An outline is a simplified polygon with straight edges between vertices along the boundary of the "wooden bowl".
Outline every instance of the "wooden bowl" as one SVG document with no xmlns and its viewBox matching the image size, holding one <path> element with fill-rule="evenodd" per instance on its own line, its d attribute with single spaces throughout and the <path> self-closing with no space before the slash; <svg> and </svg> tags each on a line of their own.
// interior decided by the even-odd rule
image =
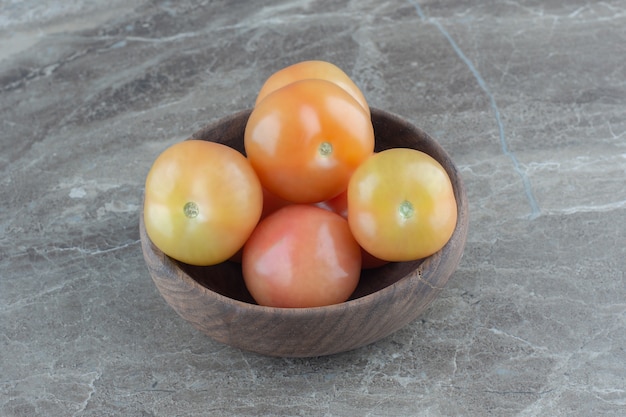
<svg viewBox="0 0 626 417">
<path fill-rule="evenodd" d="M 175 261 L 156 248 L 146 234 L 142 215 L 140 219 L 140 234 L 145 261 L 153 280 L 164 299 L 178 314 L 198 329 L 217 341 L 245 350 L 271 356 L 292 357 L 306 357 L 326 355 L 347 351 L 375 342 L 406 325 L 420 315 L 441 291 L 458 265 L 465 245 L 468 228 L 468 207 L 466 193 L 458 171 L 445 151 L 427 134 L 398 117 L 377 109 L 372 109 L 372 118 L 377 144 L 376 151 L 394 147 L 407 147 L 421 150 L 431 155 L 442 164 L 451 178 L 458 206 L 458 218 L 456 228 L 450 241 L 437 253 L 423 260 L 388 264 L 379 268 L 363 271 L 359 285 L 350 299 L 343 303 L 324 307 L 306 308 L 277 308 L 260 306 L 255 303 L 244 285 L 240 264 L 229 262 L 209 267 L 195 267 Z M 250 113 L 248 109 L 209 125 L 192 135 L 192 138 L 224 143 L 243 152 L 243 138 L 245 125 Z"/>
</svg>

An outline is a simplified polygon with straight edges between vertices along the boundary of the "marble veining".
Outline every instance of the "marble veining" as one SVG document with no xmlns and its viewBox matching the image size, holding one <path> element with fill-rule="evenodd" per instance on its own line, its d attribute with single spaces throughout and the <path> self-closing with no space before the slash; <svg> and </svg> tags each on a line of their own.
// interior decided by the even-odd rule
<svg viewBox="0 0 626 417">
<path fill-rule="evenodd" d="M 540 209 L 534 195 L 530 181 L 527 175 L 521 168 L 518 160 L 514 152 L 510 150 L 505 135 L 505 131 L 499 109 L 494 96 L 490 91 L 484 79 L 469 58 L 462 51 L 452 37 L 440 23 L 435 19 L 431 19 L 427 18 L 419 5 L 416 1 L 410 1 L 415 7 L 417 13 L 422 20 L 433 24 L 448 41 L 455 52 L 461 60 L 465 63 L 480 87 L 488 97 L 497 123 L 500 142 L 502 148 L 502 152 L 510 159 L 514 167 L 515 171 L 519 174 L 523 184 L 525 193 L 529 203 L 531 211 L 529 216 L 531 220 L 540 215 Z"/>
<path fill-rule="evenodd" d="M 0 416 L 279 416 L 623 416 L 626 409 L 626 250 L 623 242 L 626 231 L 626 63 L 624 59 L 626 5 L 623 0 L 477 1 L 394 0 L 168 1 L 25 1 L 0 1 L 0 390 Z M 138 219 L 145 176 L 154 158 L 168 145 L 184 139 L 207 123 L 250 106 L 265 78 L 278 68 L 303 59 L 326 59 L 342 67 L 360 86 L 371 105 L 401 115 L 436 137 L 456 162 L 468 188 L 471 216 L 468 242 L 461 265 L 441 295 L 419 319 L 376 344 L 335 356 L 303 359 L 270 358 L 242 352 L 210 340 L 179 318 L 163 301 L 151 281 L 140 252 Z"/>
</svg>

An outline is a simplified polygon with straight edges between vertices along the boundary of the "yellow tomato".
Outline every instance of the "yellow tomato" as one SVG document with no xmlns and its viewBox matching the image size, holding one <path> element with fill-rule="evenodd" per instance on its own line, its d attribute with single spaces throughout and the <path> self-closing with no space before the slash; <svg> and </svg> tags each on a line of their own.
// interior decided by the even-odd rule
<svg viewBox="0 0 626 417">
<path fill-rule="evenodd" d="M 435 159 L 423 152 L 414 149 L 396 148 L 386 150 L 373 155 L 357 169 L 350 180 L 348 188 L 348 219 L 351 231 L 361 246 L 368 252 L 378 258 L 389 261 L 407 261 L 427 257 L 441 249 L 452 236 L 457 221 L 457 207 L 452 185 L 450 179 L 445 170 Z"/>
<path fill-rule="evenodd" d="M 263 194 L 260 182 L 248 160 L 239 152 L 223 144 L 199 140 L 187 140 L 176 144 L 165 150 L 155 161 L 148 174 L 145 185 L 144 216 L 146 231 L 152 242 L 168 256 L 185 263 L 203 266 L 216 264 L 228 259 L 241 249 L 258 222 L 262 211 Z"/>
</svg>

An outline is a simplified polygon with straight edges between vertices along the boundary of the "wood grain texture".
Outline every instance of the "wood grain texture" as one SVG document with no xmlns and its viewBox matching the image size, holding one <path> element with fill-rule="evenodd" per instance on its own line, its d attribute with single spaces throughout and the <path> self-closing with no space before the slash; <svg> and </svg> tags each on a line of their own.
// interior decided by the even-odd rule
<svg viewBox="0 0 626 417">
<path fill-rule="evenodd" d="M 372 109 L 372 119 L 376 136 L 376 151 L 394 147 L 407 147 L 421 150 L 431 155 L 443 165 L 452 180 L 458 207 L 457 225 L 453 236 L 443 249 L 426 259 L 411 262 L 391 263 L 379 268 L 363 271 L 359 285 L 348 302 L 325 307 L 296 309 L 263 307 L 255 304 L 245 287 L 239 264 L 230 262 L 210 267 L 198 267 L 182 264 L 168 257 L 155 247 L 146 235 L 142 215 L 140 219 L 140 234 L 145 261 L 154 282 L 166 302 L 182 317 L 202 332 L 220 342 L 242 349 L 272 356 L 301 357 L 328 355 L 349 350 L 372 343 L 392 333 L 418 317 L 438 295 L 456 269 L 463 253 L 468 230 L 468 206 L 466 192 L 459 174 L 451 159 L 435 140 L 422 131 L 398 117 L 377 109 Z M 243 152 L 243 133 L 250 110 L 233 115 L 207 126 L 194 134 L 192 138 L 224 143 Z"/>
</svg>

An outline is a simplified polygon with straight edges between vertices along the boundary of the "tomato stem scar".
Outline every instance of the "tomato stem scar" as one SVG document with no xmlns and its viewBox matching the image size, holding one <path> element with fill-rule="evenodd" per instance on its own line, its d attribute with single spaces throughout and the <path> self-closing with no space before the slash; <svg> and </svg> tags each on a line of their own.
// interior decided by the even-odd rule
<svg viewBox="0 0 626 417">
<path fill-rule="evenodd" d="M 183 211 L 186 217 L 191 219 L 197 217 L 199 214 L 199 209 L 198 205 L 194 202 L 189 201 L 191 202 L 187 202 L 183 208 Z"/>
<path fill-rule="evenodd" d="M 319 146 L 318 151 L 321 156 L 328 156 L 332 153 L 333 149 L 332 143 L 324 141 Z"/>
<path fill-rule="evenodd" d="M 398 206 L 398 211 L 400 215 L 403 220 L 407 220 L 413 216 L 415 212 L 415 211 L 414 207 L 412 203 L 406 200 L 405 200 Z"/>
</svg>

